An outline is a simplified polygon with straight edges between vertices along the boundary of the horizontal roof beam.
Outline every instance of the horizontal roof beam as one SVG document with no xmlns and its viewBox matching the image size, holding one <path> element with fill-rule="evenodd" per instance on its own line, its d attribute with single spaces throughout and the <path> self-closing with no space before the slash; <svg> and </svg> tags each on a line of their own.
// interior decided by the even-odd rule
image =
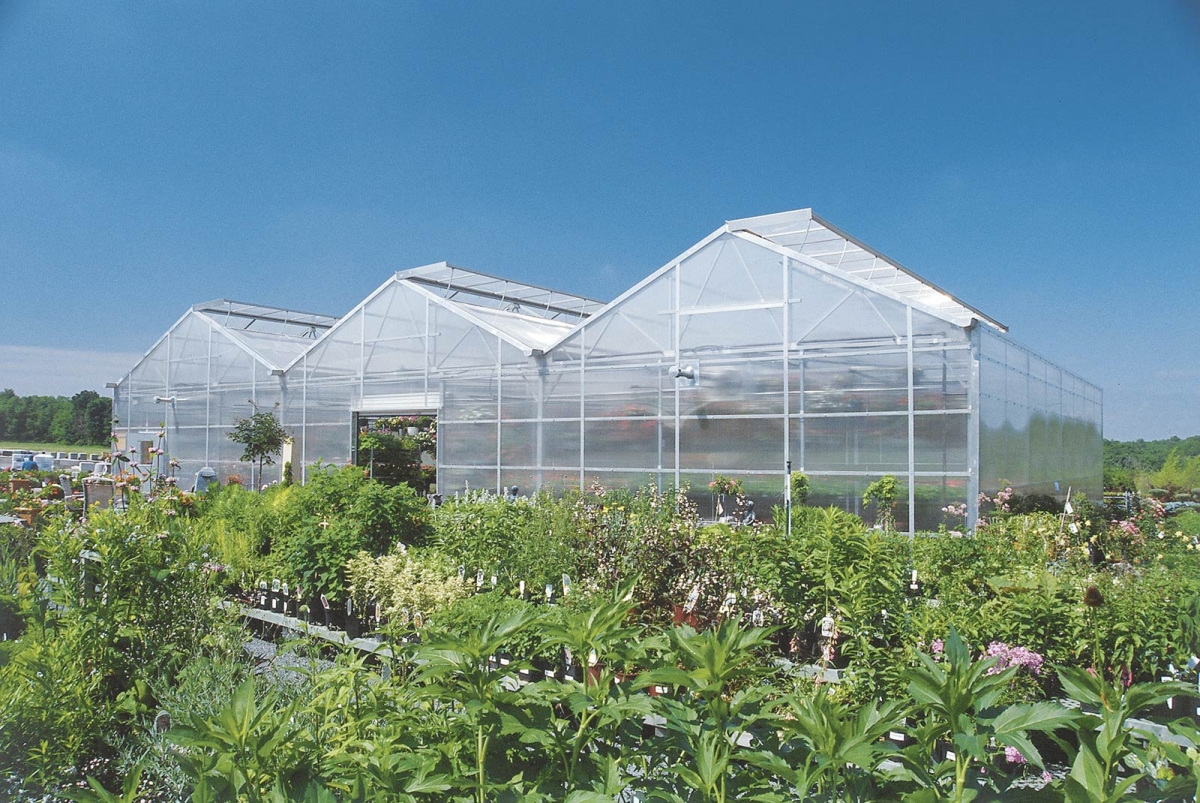
<svg viewBox="0 0 1200 803">
<path fill-rule="evenodd" d="M 405 276 L 402 280 L 440 289 L 456 294 L 464 294 L 522 306 L 523 305 L 560 314 L 570 315 L 579 318 L 587 318 L 589 313 L 578 308 L 564 306 L 548 301 L 541 301 L 536 299 L 518 296 L 512 296 L 475 287 L 465 286 L 449 281 L 444 281 L 418 276 Z M 517 287 L 527 288 L 529 286 L 517 284 Z M 555 291 L 545 291 L 550 294 Z"/>
</svg>

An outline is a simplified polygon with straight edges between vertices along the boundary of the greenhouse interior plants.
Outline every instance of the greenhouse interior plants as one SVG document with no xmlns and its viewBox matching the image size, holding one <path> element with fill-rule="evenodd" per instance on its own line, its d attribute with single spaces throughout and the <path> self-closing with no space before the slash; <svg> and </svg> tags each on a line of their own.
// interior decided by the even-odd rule
<svg viewBox="0 0 1200 803">
<path fill-rule="evenodd" d="M 1065 498 L 1070 489 L 1097 497 L 1102 483 L 1101 389 L 1012 342 L 1005 326 L 804 209 L 730 221 L 607 304 L 442 263 L 397 272 L 342 318 L 224 300 L 195 305 L 185 313 L 114 387 L 115 447 L 142 455 L 161 447 L 186 479 L 211 466 L 222 480 L 247 470 L 228 434 L 238 421 L 260 410 L 272 410 L 292 437 L 280 460 L 256 482 L 279 481 L 288 463 L 300 482 L 319 464 L 367 463 L 358 442 L 381 419 L 419 418 L 431 429 L 429 488 L 446 497 L 472 489 L 561 492 L 597 482 L 607 487 L 687 488 L 705 516 L 719 514 L 709 485 L 723 475 L 737 475 L 746 497 L 765 513 L 788 502 L 790 471 L 804 472 L 812 482 L 809 503 L 862 512 L 862 494 L 872 482 L 891 474 L 900 482 L 894 520 L 901 531 L 937 528 L 946 506 L 965 506 L 968 526 L 978 519 L 978 496 L 1007 488 Z"/>
</svg>

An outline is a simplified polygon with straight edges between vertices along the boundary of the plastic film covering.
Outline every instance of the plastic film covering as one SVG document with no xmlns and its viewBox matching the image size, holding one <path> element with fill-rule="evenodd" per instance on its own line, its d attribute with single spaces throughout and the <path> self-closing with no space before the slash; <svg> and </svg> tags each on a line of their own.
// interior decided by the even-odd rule
<svg viewBox="0 0 1200 803">
<path fill-rule="evenodd" d="M 277 368 L 253 347 L 254 338 L 233 333 L 206 314 L 194 311 L 185 314 L 117 386 L 115 413 L 119 447 L 142 455 L 148 442 L 166 451 L 156 468 L 175 475 L 181 487 L 192 488 L 196 471 L 208 465 L 216 469 L 223 482 L 235 474 L 245 481 L 278 481 L 280 466 L 265 466 L 263 477 L 251 476 L 252 466 L 240 461 L 242 448 L 227 438 L 239 419 L 252 415 L 257 410 L 280 410 L 285 397 Z M 272 343 L 286 335 L 263 335 Z M 180 464 L 173 471 L 167 467 L 172 458 Z"/>
<path fill-rule="evenodd" d="M 1102 492 L 1102 394 L 1099 388 L 1052 364 L 997 333 L 979 329 L 980 430 L 979 435 L 980 489 L 987 494 L 1009 485 L 1022 493 L 1045 493 L 1063 498 L 1069 488 L 1097 499 Z"/>
</svg>

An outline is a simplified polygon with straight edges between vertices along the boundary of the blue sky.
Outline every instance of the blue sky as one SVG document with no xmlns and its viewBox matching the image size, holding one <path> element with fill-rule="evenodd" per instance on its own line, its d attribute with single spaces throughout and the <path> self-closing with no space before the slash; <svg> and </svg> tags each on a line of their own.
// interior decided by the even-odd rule
<svg viewBox="0 0 1200 803">
<path fill-rule="evenodd" d="M 0 384 L 22 393 L 66 393 L 114 379 L 193 303 L 224 297 L 341 315 L 396 270 L 441 260 L 608 300 L 730 218 L 807 207 L 1011 327 L 1013 338 L 1105 388 L 1105 436 L 1125 439 L 1200 434 L 1200 362 L 1195 352 L 1200 283 L 1200 4 L 1193 2 L 961 3 L 598 4 L 178 2 L 96 4 L 7 1 L 0 8 Z"/>
</svg>

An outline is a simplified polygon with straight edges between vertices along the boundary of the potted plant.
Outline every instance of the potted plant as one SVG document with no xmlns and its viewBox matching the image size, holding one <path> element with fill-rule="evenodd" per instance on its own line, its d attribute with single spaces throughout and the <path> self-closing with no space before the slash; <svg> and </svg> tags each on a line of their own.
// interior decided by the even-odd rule
<svg viewBox="0 0 1200 803">
<path fill-rule="evenodd" d="M 723 475 L 717 475 L 709 484 L 710 491 L 718 498 L 714 510 L 714 518 L 719 519 L 729 512 L 725 508 L 726 497 L 736 497 L 742 493 L 742 485 L 740 480 L 728 478 Z"/>
</svg>

